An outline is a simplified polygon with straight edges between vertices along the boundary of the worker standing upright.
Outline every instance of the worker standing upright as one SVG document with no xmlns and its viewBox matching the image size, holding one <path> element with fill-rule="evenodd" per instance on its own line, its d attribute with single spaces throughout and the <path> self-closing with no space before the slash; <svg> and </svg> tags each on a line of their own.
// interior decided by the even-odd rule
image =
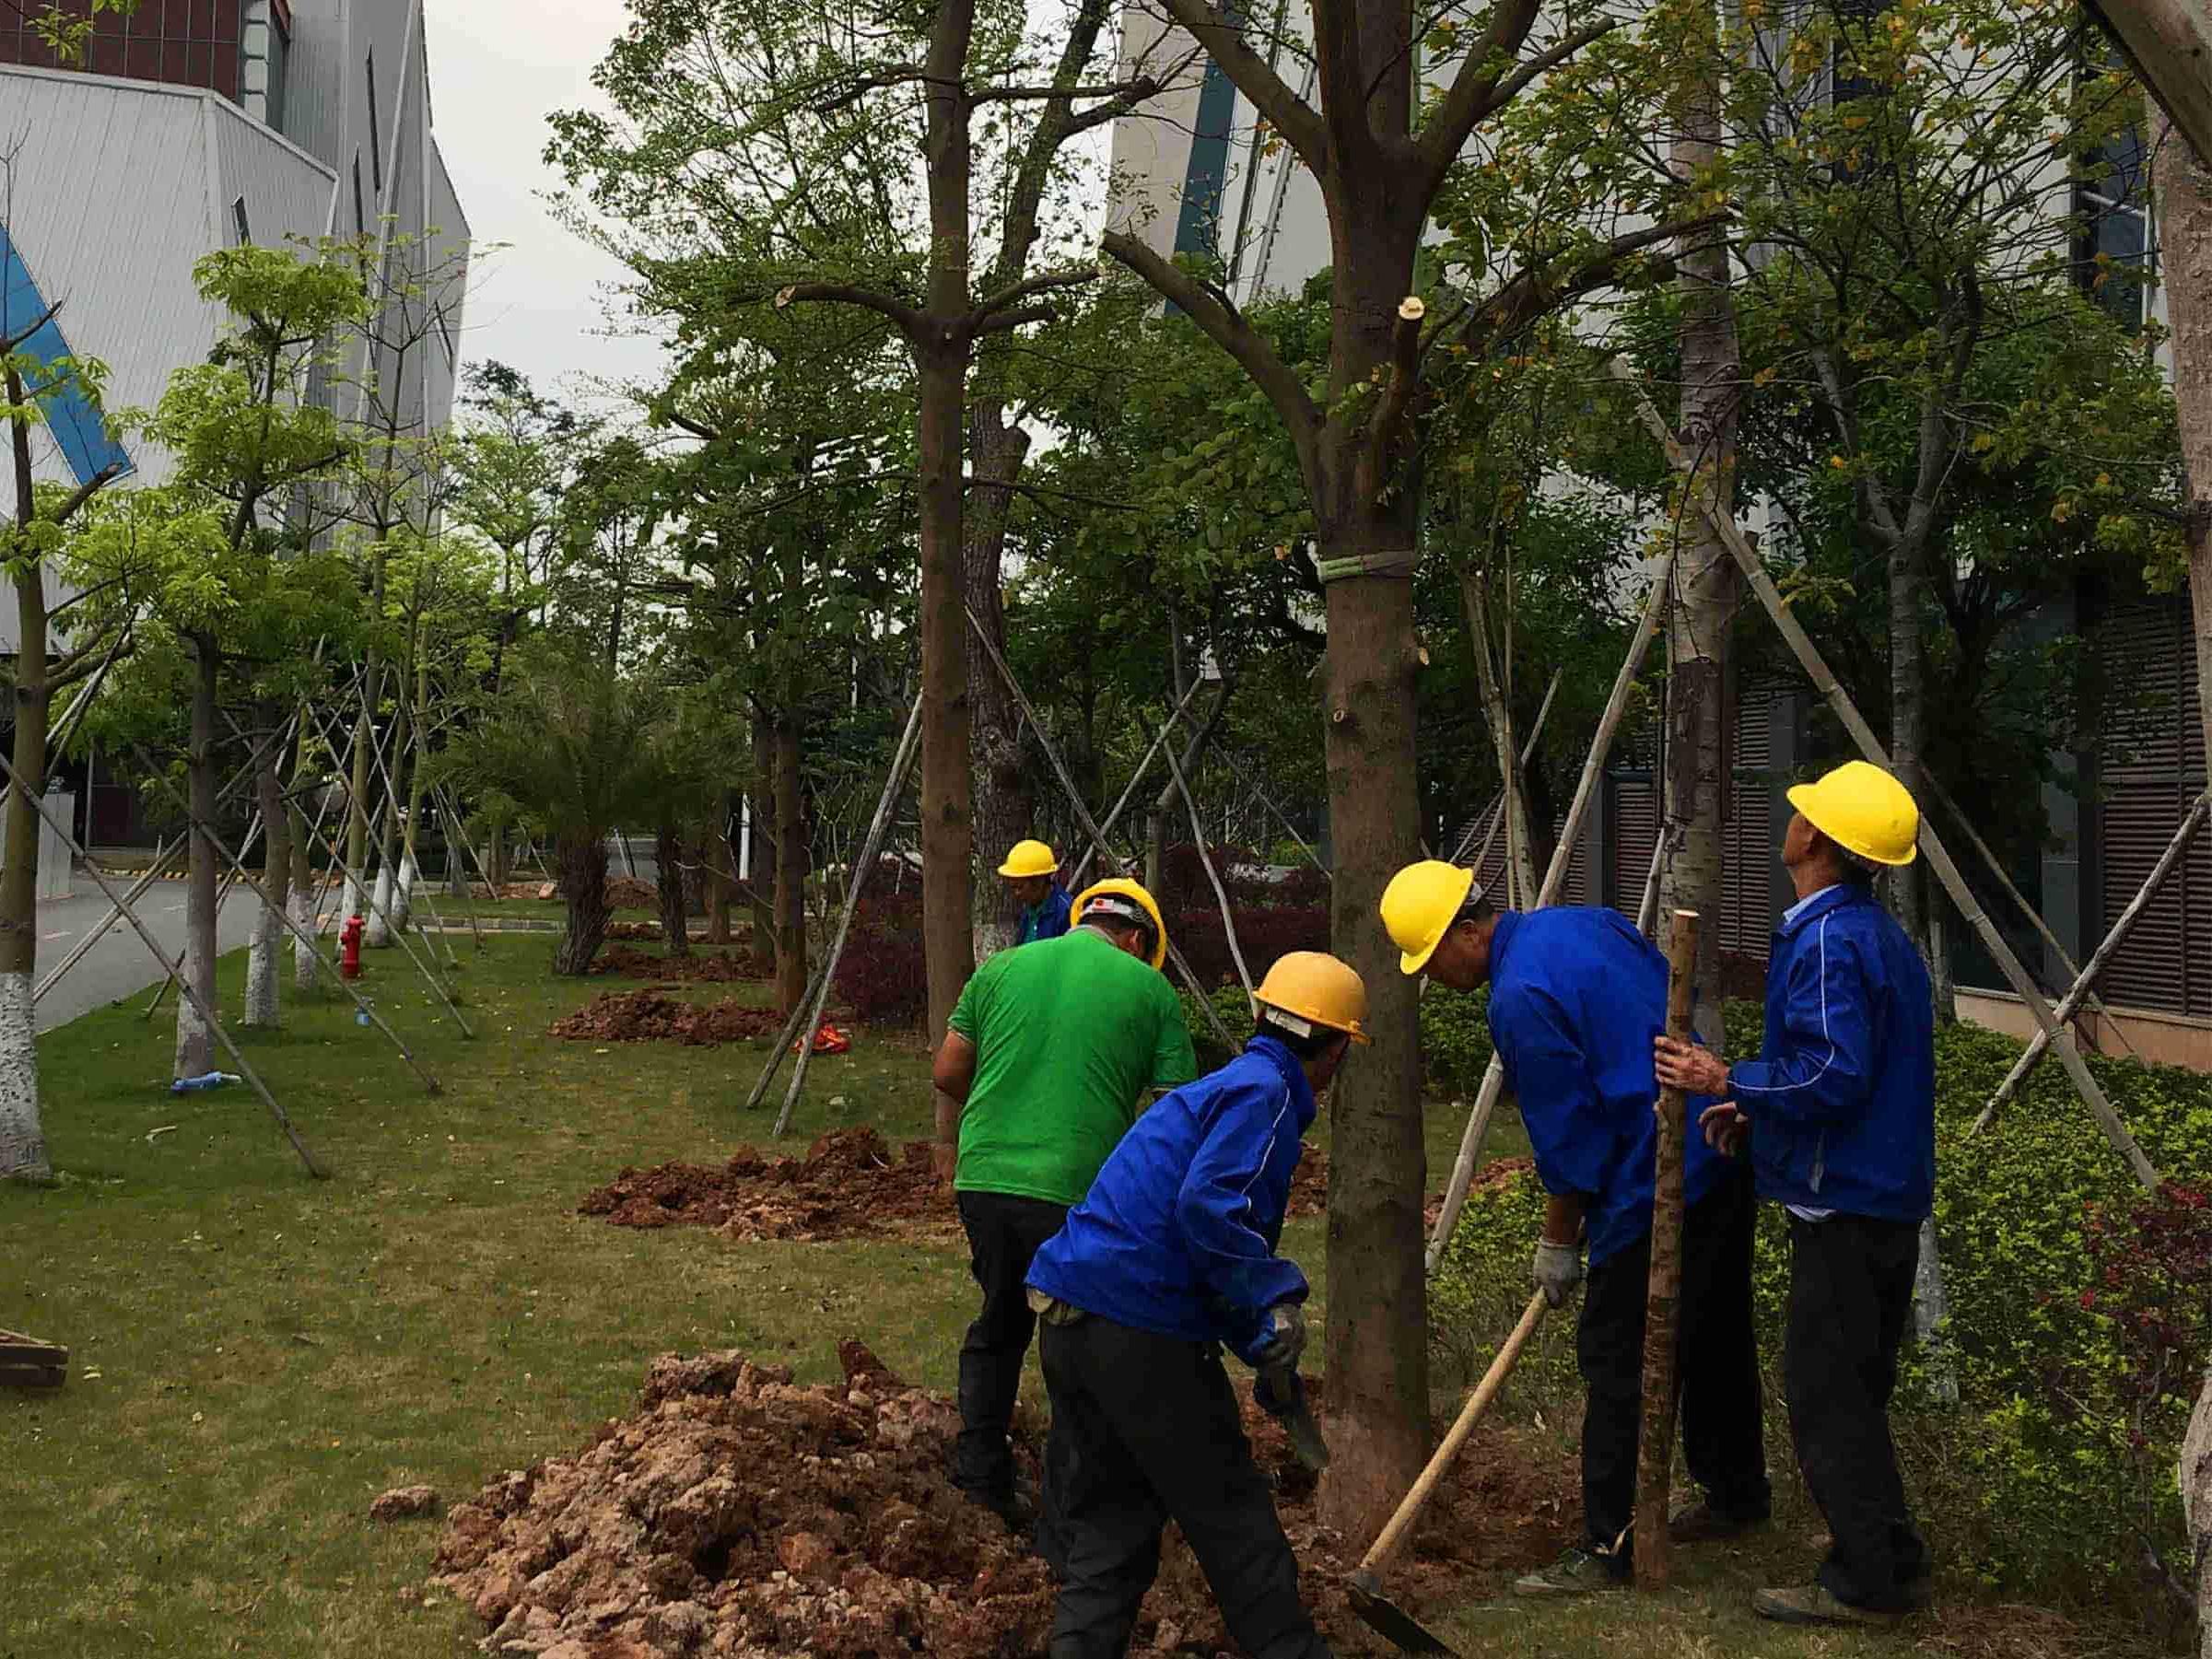
<svg viewBox="0 0 2212 1659">
<path fill-rule="evenodd" d="M 1519 1595 L 1569 1595 L 1626 1583 L 1632 1571 L 1656 1157 L 1654 1037 L 1665 1028 L 1668 965 L 1630 921 L 1611 909 L 1552 906 L 1524 913 L 1496 910 L 1467 870 L 1432 859 L 1403 869 L 1387 888 L 1380 909 L 1405 971 L 1464 991 L 1490 982 L 1489 1027 L 1550 1196 L 1531 1276 L 1555 1307 L 1587 1276 L 1575 1345 L 1586 1396 L 1582 1435 L 1584 1537 L 1551 1566 L 1516 1581 Z M 1676 1371 L 1688 1467 L 1703 1494 L 1669 1517 L 1670 1536 L 1684 1542 L 1729 1535 L 1763 1523 L 1771 1512 L 1751 1302 L 1755 1199 L 1748 1171 L 1699 1142 L 1688 1153 Z"/>
<path fill-rule="evenodd" d="M 1157 1570 L 1163 1528 L 1175 1520 L 1200 1562 L 1234 1640 L 1250 1659 L 1326 1659 L 1328 1651 L 1299 1600 L 1296 1563 L 1243 1431 L 1237 1402 L 1218 1352 L 1224 1346 L 1267 1374 L 1293 1379 L 1305 1338 L 1307 1282 L 1299 1267 L 1276 1253 L 1303 1137 L 1351 1042 L 1363 1042 L 1364 983 L 1348 964 L 1320 952 L 1291 952 L 1273 964 L 1254 997 L 1257 1033 L 1237 1059 L 1159 1101 L 1120 1143 L 1059 1233 L 1039 1249 L 1029 1277 L 1045 1324 L 1040 1347 L 1053 1413 L 1045 1475 L 1054 1522 L 1052 1564 L 1061 1579 L 1049 1659 L 1119 1659 Z"/>
<path fill-rule="evenodd" d="M 1933 1014 L 1929 976 L 1914 944 L 1871 891 L 1878 870 L 1914 859 L 1920 813 L 1909 792 L 1886 771 L 1855 761 L 1787 793 L 1796 812 L 1785 833 L 1781 856 L 1798 896 L 1773 937 L 1759 1057 L 1736 1063 L 1662 1036 L 1656 1043 L 1659 1080 L 1722 1101 L 1701 1114 L 1706 1139 L 1735 1149 L 1748 1137 L 1760 1195 L 1785 1205 L 1792 1247 L 1784 1373 L 1792 1436 L 1806 1483 L 1832 1529 L 1832 1548 L 1810 1586 L 1761 1590 L 1754 1601 L 1760 1615 L 1789 1623 L 1886 1624 L 1928 1598 L 1932 1559 L 1909 1511 L 1887 1415 L 1914 1290 L 1920 1225 L 1931 1211 L 1935 1176 Z"/>
<path fill-rule="evenodd" d="M 1037 840 L 1023 840 L 1011 848 L 998 870 L 1020 909 L 1015 944 L 1023 945 L 1065 936 L 1071 929 L 1071 905 L 1070 896 L 1056 880 L 1059 867 L 1056 855 L 1048 846 Z"/>
<path fill-rule="evenodd" d="M 1077 928 L 1060 938 L 993 955 L 970 977 L 932 1066 L 938 1093 L 935 1159 L 939 1175 L 953 1184 L 983 1303 L 960 1352 L 958 1401 L 964 1424 L 954 1452 L 954 1484 L 1018 1531 L 1027 1529 L 1033 1512 L 1018 1492 L 1008 1431 L 1035 1324 L 1024 1290 L 1033 1255 L 1056 1232 L 1135 1118 L 1147 1092 L 1188 1082 L 1197 1069 L 1181 1003 L 1160 971 L 1167 942 L 1156 905 L 1140 883 L 1116 879 L 1094 883 L 1076 902 Z"/>
</svg>

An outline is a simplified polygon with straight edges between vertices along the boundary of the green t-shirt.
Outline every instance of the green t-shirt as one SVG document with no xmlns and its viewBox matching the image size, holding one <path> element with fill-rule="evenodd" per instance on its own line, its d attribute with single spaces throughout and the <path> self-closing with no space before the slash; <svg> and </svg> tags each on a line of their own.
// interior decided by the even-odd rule
<svg viewBox="0 0 2212 1659">
<path fill-rule="evenodd" d="M 1196 1060 L 1179 1000 L 1163 975 L 1095 933 L 1079 928 L 1065 936 L 997 952 L 970 978 L 950 1020 L 951 1028 L 977 1048 L 975 1076 L 960 1125 L 955 1189 L 1005 1194 L 1073 1206 L 1085 1197 L 1099 1169 L 1136 1117 L 1145 1089 L 1176 1087 L 1196 1076 Z"/>
</svg>

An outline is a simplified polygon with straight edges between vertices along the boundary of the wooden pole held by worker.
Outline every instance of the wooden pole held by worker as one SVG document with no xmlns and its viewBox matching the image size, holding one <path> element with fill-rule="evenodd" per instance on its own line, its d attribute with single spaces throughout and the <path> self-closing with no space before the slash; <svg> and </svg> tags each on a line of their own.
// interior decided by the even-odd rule
<svg viewBox="0 0 2212 1659">
<path fill-rule="evenodd" d="M 1637 1507 L 1632 1534 L 1636 1587 L 1648 1591 L 1666 1588 L 1669 1576 L 1668 1500 L 1676 1421 L 1676 1353 L 1677 1311 L 1680 1290 L 1684 1199 L 1685 1096 L 1679 1088 L 1665 1088 L 1657 1097 L 1654 1195 L 1644 1361 Z M 1671 917 L 1667 1034 L 1679 1041 L 1689 1041 L 1700 919 L 1697 912 L 1677 909 Z"/>
</svg>

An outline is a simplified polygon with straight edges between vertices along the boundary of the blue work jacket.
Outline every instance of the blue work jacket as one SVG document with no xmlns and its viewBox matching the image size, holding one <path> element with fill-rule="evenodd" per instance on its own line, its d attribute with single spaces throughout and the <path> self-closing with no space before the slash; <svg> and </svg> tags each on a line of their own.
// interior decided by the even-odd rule
<svg viewBox="0 0 2212 1659">
<path fill-rule="evenodd" d="M 1489 1017 L 1492 1038 L 1532 1145 L 1539 1178 L 1552 1195 L 1580 1194 L 1584 1198 L 1589 1260 L 1598 1263 L 1649 1233 L 1653 1201 L 1656 1147 L 1654 1038 L 1664 1032 L 1668 973 L 1666 960 L 1626 917 L 1609 908 L 1551 907 L 1500 916 L 1492 937 Z M 1691 1097 L 1685 1158 L 1685 1203 L 1694 1203 L 1713 1188 L 1726 1161 L 1707 1147 L 1694 1127 L 1704 1100 Z"/>
<path fill-rule="evenodd" d="M 1300 1062 L 1283 1044 L 1263 1033 L 1228 1065 L 1159 1099 L 1121 1139 L 1081 1203 L 1035 1256 L 1027 1284 L 1062 1302 L 1136 1329 L 1196 1341 L 1221 1341 L 1247 1361 L 1268 1331 L 1267 1311 L 1279 1303 L 1304 1301 L 1309 1285 L 1299 1267 L 1276 1254 L 1293 1177 L 1317 1105 Z"/>
<path fill-rule="evenodd" d="M 1766 987 L 1763 1042 L 1759 1057 L 1732 1067 L 1729 1093 L 1752 1124 L 1752 1153 L 1760 1195 L 1776 1201 L 1879 1219 L 1917 1221 L 1930 1214 L 1935 1180 L 1933 1022 L 1929 976 L 1907 934 L 1866 889 L 1846 883 L 1816 895 L 1773 935 Z"/>
<path fill-rule="evenodd" d="M 1036 905 L 1024 909 L 1020 916 L 1017 945 L 1059 938 L 1070 932 L 1071 901 L 1069 894 L 1056 883 L 1048 887 L 1047 896 Z"/>
</svg>

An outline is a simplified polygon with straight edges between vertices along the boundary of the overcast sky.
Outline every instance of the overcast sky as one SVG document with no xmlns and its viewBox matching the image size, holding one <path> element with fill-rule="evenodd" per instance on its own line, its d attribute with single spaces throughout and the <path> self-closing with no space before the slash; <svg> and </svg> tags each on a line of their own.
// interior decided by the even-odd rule
<svg viewBox="0 0 2212 1659">
<path fill-rule="evenodd" d="M 624 275 L 621 266 L 558 224 L 543 197 L 559 182 L 542 159 L 550 111 L 591 102 L 590 76 L 623 20 L 623 0 L 427 0 L 427 39 L 437 138 L 478 243 L 507 245 L 484 258 L 473 286 L 464 359 L 497 358 L 525 372 L 540 388 L 583 399 L 588 380 L 652 379 L 660 354 L 651 342 L 611 333 L 603 290 Z"/>
</svg>

